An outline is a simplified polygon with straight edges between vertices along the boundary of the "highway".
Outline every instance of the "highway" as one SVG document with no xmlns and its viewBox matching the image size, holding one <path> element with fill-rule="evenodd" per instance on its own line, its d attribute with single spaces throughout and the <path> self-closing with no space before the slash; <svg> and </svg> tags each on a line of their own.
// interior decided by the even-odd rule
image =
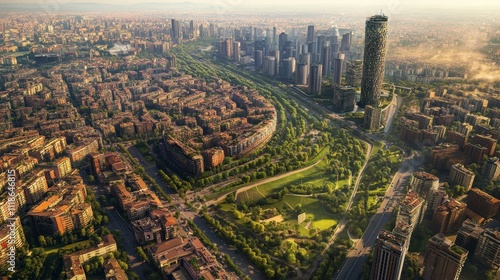
<svg viewBox="0 0 500 280">
<path fill-rule="evenodd" d="M 345 280 L 343 279 L 355 280 L 360 279 L 363 265 L 380 231 L 391 218 L 394 208 L 398 206 L 399 202 L 405 193 L 405 188 L 412 173 L 416 171 L 418 167 L 422 164 L 423 158 L 418 154 L 407 157 L 393 178 L 390 186 L 386 192 L 383 200 L 376 213 L 372 218 L 362 237 L 354 245 L 348 253 L 346 259 L 337 273 L 333 277 L 333 279 Z"/>
</svg>

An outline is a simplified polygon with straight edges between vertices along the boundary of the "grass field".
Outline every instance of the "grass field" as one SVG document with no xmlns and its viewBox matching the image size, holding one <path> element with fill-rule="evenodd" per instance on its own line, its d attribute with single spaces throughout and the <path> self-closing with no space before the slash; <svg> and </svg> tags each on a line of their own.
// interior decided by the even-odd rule
<svg viewBox="0 0 500 280">
<path fill-rule="evenodd" d="M 236 201 L 241 202 L 246 202 L 246 203 L 250 202 L 254 202 L 265 197 L 259 192 L 258 188 L 253 188 L 238 194 L 236 198 Z"/>
<path fill-rule="evenodd" d="M 378 141 L 374 143 L 372 147 L 371 154 L 370 152 L 370 157 L 374 156 L 376 154 L 383 148 L 385 144 L 383 142 L 379 141 Z"/>
<path fill-rule="evenodd" d="M 324 209 L 316 198 L 310 197 L 305 197 L 290 195 L 286 195 L 281 201 L 263 206 L 262 208 L 265 209 L 277 208 L 278 209 L 290 208 L 294 209 L 297 205 L 297 204 L 301 204 L 303 209 L 306 213 L 306 217 L 312 221 L 312 226 L 320 230 L 324 230 L 336 225 L 337 221 L 335 217 L 329 213 Z M 291 223 L 289 224 L 294 227 L 297 222 L 297 218 L 294 214 L 293 216 L 285 216 L 285 222 Z M 308 223 L 304 221 L 300 226 L 300 232 L 304 235 L 309 236 L 309 231 L 303 227 Z"/>
<path fill-rule="evenodd" d="M 71 249 L 79 245 L 90 245 L 90 241 L 88 240 L 84 240 L 86 241 L 77 242 L 72 244 L 64 245 L 66 246 L 61 245 L 45 248 L 45 255 L 48 255 L 53 253 L 57 253 L 59 249 Z"/>
</svg>

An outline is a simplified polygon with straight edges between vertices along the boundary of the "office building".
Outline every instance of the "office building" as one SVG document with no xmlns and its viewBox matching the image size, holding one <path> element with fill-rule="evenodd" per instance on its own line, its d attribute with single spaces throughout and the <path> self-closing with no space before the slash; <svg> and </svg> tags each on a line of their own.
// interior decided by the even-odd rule
<svg viewBox="0 0 500 280">
<path fill-rule="evenodd" d="M 341 82 L 343 70 L 343 65 L 345 57 L 345 54 L 341 53 L 338 53 L 336 58 L 334 59 L 333 64 L 333 85 L 341 85 Z"/>
<path fill-rule="evenodd" d="M 386 230 L 381 230 L 375 242 L 374 249 L 373 261 L 371 269 L 370 278 L 372 280 L 398 280 L 400 279 L 403 267 L 405 255 L 408 248 L 409 238 L 404 238 Z"/>
<path fill-rule="evenodd" d="M 322 65 L 320 64 L 314 64 L 316 65 L 311 65 L 310 69 L 309 78 L 309 94 L 314 95 L 320 95 L 321 93 L 322 79 Z"/>
<path fill-rule="evenodd" d="M 459 185 L 464 187 L 468 192 L 472 186 L 475 177 L 475 173 L 467 169 L 461 164 L 457 163 L 457 164 L 452 165 L 448 179 L 451 186 L 452 185 Z"/>
<path fill-rule="evenodd" d="M 425 280 L 458 280 L 462 269 L 468 255 L 468 250 L 456 245 L 450 240 L 446 238 L 443 234 L 439 233 L 431 238 L 428 242 L 425 254 L 424 263 L 424 268 L 422 278 Z"/>
<path fill-rule="evenodd" d="M 438 207 L 434 213 L 431 223 L 431 229 L 435 233 L 443 233 L 445 234 L 457 232 L 460 228 L 465 218 L 466 209 L 467 205 L 456 200 L 451 198 Z"/>
<path fill-rule="evenodd" d="M 500 231 L 497 227 L 497 229 L 486 228 L 479 236 L 478 242 L 474 256 L 474 258 L 486 266 L 496 271 L 500 268 Z"/>
<path fill-rule="evenodd" d="M 310 25 L 309 27 L 308 25 L 307 38 L 307 42 L 310 43 L 308 42 L 313 42 L 314 40 L 314 25 Z"/>
<path fill-rule="evenodd" d="M 383 15 L 377 15 L 367 18 L 365 30 L 365 42 L 363 66 L 363 73 L 361 85 L 361 95 L 360 106 L 365 107 L 366 105 L 377 106 L 379 105 L 380 97 L 384 75 L 385 63 L 387 48 L 388 34 L 388 17 Z"/>
<path fill-rule="evenodd" d="M 181 40 L 180 28 L 180 24 L 178 20 L 172 19 L 171 22 L 171 36 L 174 43 L 179 44 Z"/>
<path fill-rule="evenodd" d="M 476 188 L 472 188 L 468 193 L 467 202 L 467 207 L 484 218 L 487 219 L 494 217 L 497 215 L 500 209 L 500 200 L 495 198 L 492 196 Z"/>
<path fill-rule="evenodd" d="M 412 176 L 410 180 L 410 188 L 415 192 L 421 197 L 427 200 L 432 189 L 433 190 L 437 190 L 439 187 L 439 178 L 432 174 L 425 172 L 415 172 Z"/>
<path fill-rule="evenodd" d="M 286 49 L 286 43 L 288 40 L 288 35 L 286 33 L 282 32 L 279 36 L 279 50 L 281 55 L 283 55 L 285 53 Z"/>
</svg>

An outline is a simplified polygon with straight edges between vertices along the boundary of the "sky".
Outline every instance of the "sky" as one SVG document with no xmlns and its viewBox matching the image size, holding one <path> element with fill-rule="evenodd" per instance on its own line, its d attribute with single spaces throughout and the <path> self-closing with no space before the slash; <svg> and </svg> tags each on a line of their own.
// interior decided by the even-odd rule
<svg viewBox="0 0 500 280">
<path fill-rule="evenodd" d="M 151 3 L 170 3 L 187 2 L 209 4 L 214 4 L 218 3 L 228 5 L 236 6 L 240 5 L 245 6 L 282 5 L 309 5 L 313 4 L 319 6 L 351 5 L 355 6 L 364 5 L 391 5 L 395 4 L 417 6 L 425 7 L 426 6 L 433 6 L 437 5 L 442 6 L 459 7 L 500 6 L 500 1 L 496 0 L 439 0 L 421 0 L 417 1 L 407 0 L 315 0 L 311 1 L 299 0 L 216 0 L 188 0 L 184 1 L 168 0 L 107 0 L 103 1 L 89 0 L 0 0 L 0 4 L 19 4 L 30 3 L 51 4 L 58 3 L 62 4 L 81 3 L 102 3 L 120 5 L 126 5 L 144 3 L 144 2 Z"/>
</svg>

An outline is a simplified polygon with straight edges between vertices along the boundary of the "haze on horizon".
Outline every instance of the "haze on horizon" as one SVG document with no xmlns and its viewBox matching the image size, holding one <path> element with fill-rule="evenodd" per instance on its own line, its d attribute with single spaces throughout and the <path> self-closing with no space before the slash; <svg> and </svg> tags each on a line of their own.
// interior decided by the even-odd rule
<svg viewBox="0 0 500 280">
<path fill-rule="evenodd" d="M 418 8 L 433 7 L 462 8 L 473 8 L 471 9 L 486 7 L 500 7 L 500 1 L 496 0 L 479 0 L 475 1 L 463 0 L 444 0 L 440 1 L 430 0 L 424 0 L 416 2 L 408 0 L 353 0 L 349 1 L 331 0 L 318 0 L 310 2 L 305 2 L 302 0 L 275 0 L 271 1 L 263 0 L 211 0 L 207 1 L 199 0 L 188 0 L 184 1 L 174 0 L 110 0 L 103 1 L 89 0 L 0 0 L 0 4 L 79 4 L 83 3 L 88 4 L 94 4 L 129 5 L 149 4 L 151 3 L 168 4 L 191 3 L 207 5 L 216 4 L 223 4 L 238 7 L 288 6 L 299 6 L 332 7 L 339 6 L 343 7 L 350 6 L 356 7 L 363 6 L 376 6 L 401 5 Z"/>
</svg>

